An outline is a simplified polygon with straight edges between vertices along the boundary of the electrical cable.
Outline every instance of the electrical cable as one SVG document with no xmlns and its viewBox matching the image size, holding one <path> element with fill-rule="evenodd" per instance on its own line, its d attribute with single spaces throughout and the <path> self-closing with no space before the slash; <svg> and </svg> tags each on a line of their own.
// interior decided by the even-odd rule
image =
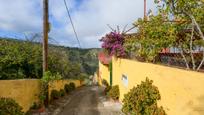
<svg viewBox="0 0 204 115">
<path fill-rule="evenodd" d="M 68 16 L 70 20 L 74 33 L 80 48 L 82 48 L 77 34 L 76 30 L 71 17 L 69 9 L 67 5 L 67 4 L 66 0 L 64 0 L 64 2 Z"/>
</svg>

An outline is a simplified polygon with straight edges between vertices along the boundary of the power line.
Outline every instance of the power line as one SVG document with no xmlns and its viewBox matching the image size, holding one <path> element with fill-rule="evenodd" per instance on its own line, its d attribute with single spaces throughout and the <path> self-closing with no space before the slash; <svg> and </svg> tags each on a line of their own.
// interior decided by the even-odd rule
<svg viewBox="0 0 204 115">
<path fill-rule="evenodd" d="M 67 5 L 66 0 L 64 0 L 64 2 L 68 16 L 70 20 L 74 33 L 80 48 L 81 48 L 80 42 L 78 36 L 74 25 L 71 17 L 69 9 Z"/>
</svg>

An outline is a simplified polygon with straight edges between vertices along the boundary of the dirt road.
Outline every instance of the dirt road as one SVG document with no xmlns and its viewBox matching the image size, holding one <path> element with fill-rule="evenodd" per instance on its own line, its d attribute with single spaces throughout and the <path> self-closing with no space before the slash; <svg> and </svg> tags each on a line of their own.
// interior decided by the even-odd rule
<svg viewBox="0 0 204 115">
<path fill-rule="evenodd" d="M 115 110 L 117 109 L 112 109 L 111 106 L 107 107 L 106 108 L 103 104 L 102 98 L 104 97 L 100 94 L 102 94 L 102 90 L 96 86 L 92 87 L 85 87 L 79 90 L 75 93 L 71 95 L 71 98 L 68 104 L 65 106 L 63 110 L 59 115 L 121 115 L 120 110 L 121 109 Z"/>
</svg>

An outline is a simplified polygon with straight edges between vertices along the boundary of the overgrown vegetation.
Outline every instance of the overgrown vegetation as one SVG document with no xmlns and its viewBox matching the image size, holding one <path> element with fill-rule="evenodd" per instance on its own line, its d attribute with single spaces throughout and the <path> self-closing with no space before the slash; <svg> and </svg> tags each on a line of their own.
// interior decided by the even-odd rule
<svg viewBox="0 0 204 115">
<path fill-rule="evenodd" d="M 146 81 L 142 81 L 140 85 L 137 85 L 137 87 L 133 87 L 128 93 L 124 95 L 122 111 L 127 115 L 167 115 L 162 107 L 158 107 L 157 102 L 157 101 L 161 99 L 161 97 L 159 93 L 159 91 L 157 87 L 153 85 L 153 81 L 146 78 Z"/>
<path fill-rule="evenodd" d="M 49 72 L 45 72 L 44 76 L 41 78 L 41 86 L 39 98 L 40 98 L 40 105 L 42 106 L 47 105 L 49 101 L 48 96 L 49 98 L 48 94 L 49 96 L 48 91 L 49 87 L 52 87 L 52 82 L 55 80 L 60 80 L 62 78 L 61 75 L 58 74 L 54 75 L 50 72 L 48 71 Z"/>
<path fill-rule="evenodd" d="M 204 30 L 203 26 L 204 12 L 203 14 L 204 3 L 200 0 L 194 1 L 196 0 L 188 0 L 184 1 L 174 0 L 166 0 L 164 1 L 154 0 L 158 7 L 158 11 L 159 11 L 157 15 L 152 15 L 154 14 L 149 15 L 147 19 L 138 19 L 135 24 L 138 29 L 137 35 L 136 35 L 129 39 L 126 39 L 124 46 L 129 55 L 133 53 L 135 58 L 141 58 L 145 61 L 151 62 L 155 62 L 160 52 L 164 49 L 169 48 L 167 49 L 173 48 L 178 50 L 177 60 L 173 60 L 178 62 L 184 62 L 187 69 L 199 70 L 202 66 L 204 61 L 204 50 L 202 49 L 204 46 L 204 34 L 203 36 Z M 195 55 L 195 53 L 199 53 L 202 55 Z M 182 57 L 180 60 L 178 57 Z M 200 53 L 203 52 L 203 55 Z"/>
<path fill-rule="evenodd" d="M 0 38 L 0 79 L 11 79 L 32 78 L 42 78 L 42 46 L 41 44 L 29 41 L 25 41 L 17 40 L 10 39 Z M 49 71 L 53 74 L 57 74 L 58 73 L 64 78 L 80 79 L 84 79 L 84 77 L 87 77 L 95 72 L 97 68 L 98 63 L 97 59 L 97 55 L 98 49 L 84 49 L 72 48 L 60 46 L 49 45 L 48 66 Z"/>
<path fill-rule="evenodd" d="M 135 38 L 126 39 L 125 46 L 127 52 L 134 52 L 134 56 L 137 57 L 142 57 L 145 61 L 154 62 L 155 62 L 156 56 L 163 50 L 161 49 L 172 47 L 176 40 L 175 38 L 177 31 L 176 33 L 175 25 L 170 23 L 164 22 L 164 20 L 169 20 L 166 18 L 162 16 L 164 15 L 160 14 L 156 15 L 158 16 L 150 16 L 148 22 L 142 19 L 140 19 L 134 24 L 139 28 L 136 36 L 134 36 Z"/>
<path fill-rule="evenodd" d="M 16 101 L 10 98 L 0 98 L 0 115 L 24 115 L 23 111 L 22 113 L 22 108 L 19 104 L 15 102 Z"/>
<path fill-rule="evenodd" d="M 134 34 L 119 33 L 113 30 L 112 32 L 101 39 L 102 43 L 102 47 L 107 54 L 116 56 L 117 57 L 136 59 L 140 61 L 150 62 L 157 63 L 162 63 L 182 67 L 186 67 L 187 69 L 198 70 L 204 69 L 204 11 L 203 13 L 204 6 L 204 2 L 201 0 L 158 0 L 154 0 L 157 7 L 157 13 L 153 14 L 151 10 L 149 12 L 147 17 L 143 19 L 139 18 L 134 24 L 137 29 Z M 164 55 L 161 59 L 160 54 L 165 53 L 170 55 Z M 125 54 L 125 56 L 122 55 Z"/>
<path fill-rule="evenodd" d="M 190 32 L 186 33 L 184 39 L 184 44 L 182 41 L 182 44 L 178 44 L 178 47 L 179 45 L 181 52 L 182 50 L 181 55 L 182 55 L 184 60 L 185 60 L 186 66 L 189 70 L 190 66 L 191 63 L 192 65 L 192 69 L 195 70 L 199 70 L 202 66 L 204 62 L 204 49 L 201 50 L 203 55 L 199 60 L 196 60 L 195 56 L 193 54 L 194 52 L 198 47 L 203 48 L 204 46 L 204 20 L 204 14 L 203 10 L 204 8 L 204 4 L 203 0 L 187 0 L 183 1 L 177 0 L 167 0 L 163 3 L 167 6 L 163 8 L 168 14 L 173 15 L 178 19 L 181 20 L 185 20 L 186 22 L 181 25 L 177 26 L 182 30 L 186 30 L 186 29 L 190 30 Z M 191 61 L 187 60 L 187 55 L 186 57 L 185 53 L 189 54 L 190 60 Z M 157 0 L 155 1 L 159 2 Z"/>
</svg>

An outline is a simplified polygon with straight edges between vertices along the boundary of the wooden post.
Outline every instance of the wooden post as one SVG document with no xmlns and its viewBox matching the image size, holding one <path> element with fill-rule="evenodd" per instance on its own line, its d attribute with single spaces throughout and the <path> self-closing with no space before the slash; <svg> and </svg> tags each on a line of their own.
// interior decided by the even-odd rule
<svg viewBox="0 0 204 115">
<path fill-rule="evenodd" d="M 148 19 L 147 18 L 147 14 L 146 7 L 146 0 L 144 0 L 144 20 Z"/>
<path fill-rule="evenodd" d="M 43 75 L 48 69 L 48 38 L 49 24 L 48 19 L 49 21 L 48 13 L 48 9 L 49 11 L 48 6 L 49 0 L 43 0 Z"/>
</svg>

